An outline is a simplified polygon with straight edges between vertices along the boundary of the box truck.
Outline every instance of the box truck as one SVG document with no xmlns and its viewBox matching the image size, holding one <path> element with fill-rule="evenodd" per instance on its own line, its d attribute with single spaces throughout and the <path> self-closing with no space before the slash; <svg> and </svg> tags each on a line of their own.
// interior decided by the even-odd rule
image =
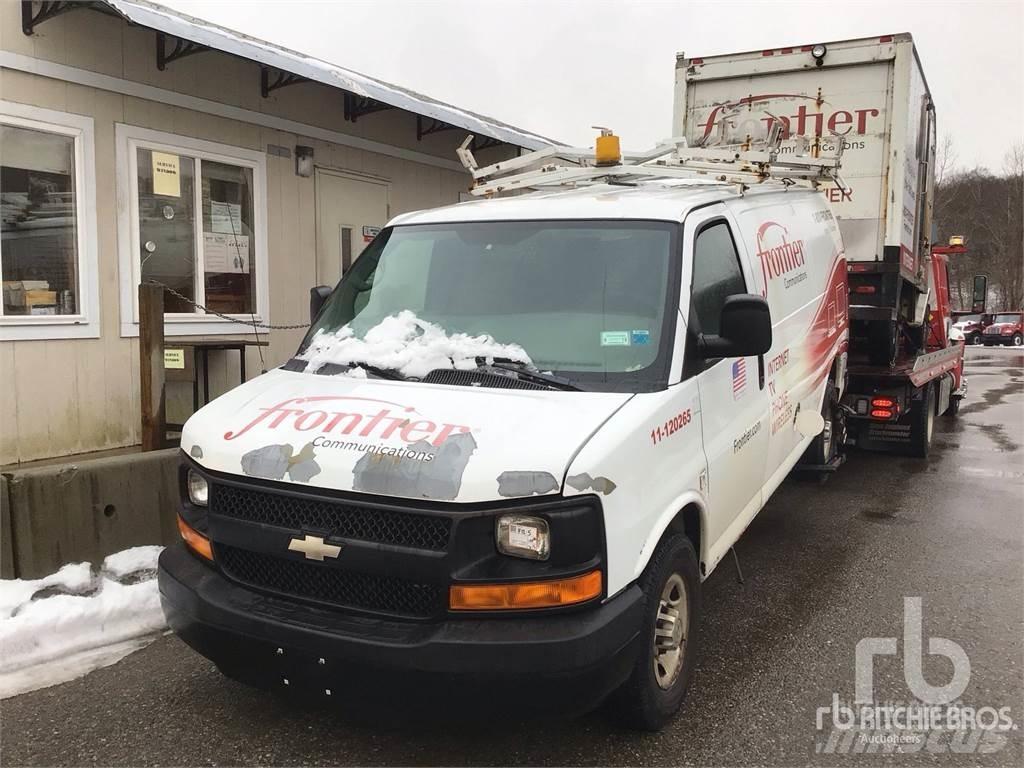
<svg viewBox="0 0 1024 768">
<path fill-rule="evenodd" d="M 936 254 L 932 236 L 937 113 L 911 34 L 896 34 L 864 39 L 800 45 L 705 57 L 677 56 L 673 130 L 693 147 L 749 145 L 765 141 L 773 130 L 781 134 L 780 154 L 842 152 L 841 180 L 821 185 L 822 193 L 832 205 L 844 241 L 850 292 L 850 386 L 845 407 L 851 439 L 868 448 L 894 447 L 920 455 L 927 454 L 934 415 L 954 410 L 963 394 L 961 345 L 949 344 L 950 321 L 946 259 L 963 248 L 942 246 Z"/>
</svg>

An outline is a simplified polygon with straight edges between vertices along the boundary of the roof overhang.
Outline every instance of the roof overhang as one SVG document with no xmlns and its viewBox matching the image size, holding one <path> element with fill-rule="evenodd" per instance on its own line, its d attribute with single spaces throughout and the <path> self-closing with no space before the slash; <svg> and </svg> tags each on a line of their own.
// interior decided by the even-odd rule
<svg viewBox="0 0 1024 768">
<path fill-rule="evenodd" d="M 270 84 L 264 70 L 263 91 L 303 80 L 315 81 L 344 91 L 346 95 L 346 112 L 352 115 L 376 111 L 377 105 L 398 108 L 432 121 L 418 127 L 418 135 L 426 135 L 444 127 L 460 128 L 477 136 L 532 150 L 559 143 L 551 139 L 431 98 L 415 92 L 309 56 L 304 55 L 144 0 L 101 0 L 105 5 L 130 22 L 182 40 L 186 45 L 176 47 L 179 56 L 207 49 L 223 51 L 277 70 L 280 75 Z M 65 9 L 89 6 L 68 3 Z M 163 57 L 162 40 L 159 56 Z"/>
</svg>

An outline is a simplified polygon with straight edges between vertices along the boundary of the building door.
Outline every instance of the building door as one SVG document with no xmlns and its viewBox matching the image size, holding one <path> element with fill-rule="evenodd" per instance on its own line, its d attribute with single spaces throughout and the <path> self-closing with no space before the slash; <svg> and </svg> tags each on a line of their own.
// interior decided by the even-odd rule
<svg viewBox="0 0 1024 768">
<path fill-rule="evenodd" d="M 317 168 L 315 180 L 317 220 L 317 284 L 333 286 L 389 219 L 389 184 L 384 181 Z"/>
</svg>

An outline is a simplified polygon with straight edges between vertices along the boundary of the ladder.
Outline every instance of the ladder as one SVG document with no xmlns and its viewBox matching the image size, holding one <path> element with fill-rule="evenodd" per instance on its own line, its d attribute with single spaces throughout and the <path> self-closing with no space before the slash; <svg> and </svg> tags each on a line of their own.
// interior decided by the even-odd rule
<svg viewBox="0 0 1024 768">
<path fill-rule="evenodd" d="M 753 184 L 774 181 L 787 185 L 798 184 L 814 188 L 827 181 L 843 189 L 847 188 L 839 175 L 843 142 L 837 141 L 835 154 L 822 157 L 813 144 L 807 154 L 783 153 L 781 125 L 775 123 L 761 149 L 749 144 L 714 147 L 689 147 L 685 138 L 674 138 L 663 142 L 645 153 L 618 153 L 618 140 L 610 130 L 601 128 L 598 144 L 607 139 L 614 139 L 615 155 L 611 161 L 597 162 L 594 149 L 563 146 L 551 146 L 480 168 L 470 148 L 473 137 L 469 136 L 457 150 L 460 161 L 474 178 L 469 192 L 475 196 L 492 196 L 519 190 L 553 187 L 571 187 L 601 183 L 634 185 L 651 180 L 685 179 L 738 185 L 740 193 Z"/>
</svg>

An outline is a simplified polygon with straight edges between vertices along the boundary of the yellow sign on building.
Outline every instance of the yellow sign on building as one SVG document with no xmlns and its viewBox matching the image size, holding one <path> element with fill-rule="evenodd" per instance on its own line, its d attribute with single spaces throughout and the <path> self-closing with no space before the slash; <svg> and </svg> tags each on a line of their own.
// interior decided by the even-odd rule
<svg viewBox="0 0 1024 768">
<path fill-rule="evenodd" d="M 174 197 L 181 197 L 180 170 L 179 155 L 152 151 L 153 191 L 155 195 Z"/>
</svg>

